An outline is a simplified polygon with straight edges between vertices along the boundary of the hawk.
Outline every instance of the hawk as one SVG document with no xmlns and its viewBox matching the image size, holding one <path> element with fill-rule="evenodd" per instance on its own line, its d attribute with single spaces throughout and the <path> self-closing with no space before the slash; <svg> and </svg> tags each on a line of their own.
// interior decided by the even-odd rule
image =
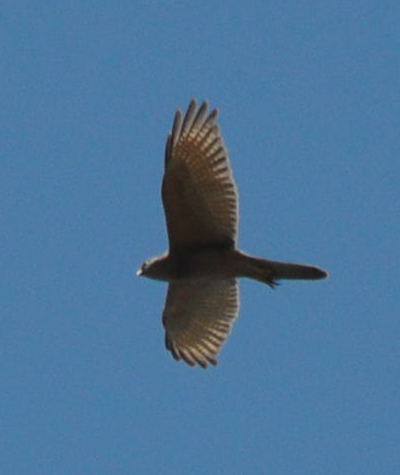
<svg viewBox="0 0 400 475">
<path fill-rule="evenodd" d="M 238 196 L 227 151 L 217 123 L 218 112 L 216 108 L 208 112 L 207 100 L 197 109 L 196 100 L 192 100 L 183 118 L 180 109 L 176 112 L 172 128 L 166 143 L 165 158 L 165 170 L 162 185 L 162 199 L 165 213 L 169 244 L 169 249 L 164 255 L 150 259 L 143 263 L 137 274 L 153 279 L 167 281 L 169 285 L 162 319 L 166 334 L 165 338 L 166 346 L 176 360 L 183 360 L 191 366 L 198 364 L 205 369 L 209 363 L 216 365 L 218 352 L 229 334 L 239 311 L 239 292 L 237 278 L 244 277 L 255 279 L 273 288 L 279 279 L 320 279 L 327 276 L 327 272 L 314 266 L 273 261 L 251 256 L 238 249 L 237 242 L 238 216 Z"/>
</svg>

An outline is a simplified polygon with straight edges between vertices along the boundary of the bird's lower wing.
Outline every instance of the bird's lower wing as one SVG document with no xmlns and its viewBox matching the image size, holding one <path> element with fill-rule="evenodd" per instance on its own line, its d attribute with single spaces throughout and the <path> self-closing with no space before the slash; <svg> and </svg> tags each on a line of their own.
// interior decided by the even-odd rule
<svg viewBox="0 0 400 475">
<path fill-rule="evenodd" d="M 204 282 L 176 282 L 169 284 L 166 302 L 163 314 L 163 322 L 166 333 L 166 346 L 176 360 L 183 360 L 191 366 L 198 364 L 204 368 L 210 363 L 214 365 L 217 363 L 217 355 L 222 345 L 230 333 L 234 321 L 238 314 L 239 308 L 239 293 L 237 281 L 233 279 Z"/>
</svg>

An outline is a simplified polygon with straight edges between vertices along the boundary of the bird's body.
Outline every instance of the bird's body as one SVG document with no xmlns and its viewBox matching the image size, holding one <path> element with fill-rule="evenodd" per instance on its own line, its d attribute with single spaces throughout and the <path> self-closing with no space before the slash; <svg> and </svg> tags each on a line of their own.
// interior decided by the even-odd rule
<svg viewBox="0 0 400 475">
<path fill-rule="evenodd" d="M 238 196 L 227 152 L 216 121 L 218 112 L 214 109 L 207 115 L 208 106 L 205 101 L 197 110 L 193 99 L 183 120 L 180 111 L 176 113 L 172 131 L 167 140 L 165 159 L 165 171 L 162 188 L 162 195 L 166 218 L 170 249 L 163 255 L 145 262 L 137 273 L 150 278 L 169 282 L 167 298 L 163 314 L 163 321 L 166 331 L 166 345 L 176 359 L 183 359 L 190 365 L 198 364 L 205 368 L 208 363 L 216 364 L 217 353 L 228 335 L 239 310 L 239 295 L 237 278 L 248 277 L 274 287 L 279 279 L 319 279 L 327 276 L 326 272 L 314 266 L 273 261 L 247 255 L 237 248 Z"/>
<path fill-rule="evenodd" d="M 171 282 L 184 280 L 199 281 L 207 279 L 217 280 L 238 277 L 235 258 L 236 250 L 225 250 L 209 248 L 199 248 L 197 249 L 168 252 L 165 256 L 160 256 L 159 267 L 154 278 L 158 280 L 162 280 Z"/>
<path fill-rule="evenodd" d="M 209 247 L 196 248 L 170 252 L 158 257 L 148 269 L 142 272 L 146 276 L 155 279 L 169 282 L 187 280 L 193 281 L 216 280 L 245 277 L 260 281 L 273 287 L 278 279 L 318 279 L 326 276 L 325 271 L 313 266 L 275 261 L 254 257 L 235 249 L 225 249 Z"/>
</svg>

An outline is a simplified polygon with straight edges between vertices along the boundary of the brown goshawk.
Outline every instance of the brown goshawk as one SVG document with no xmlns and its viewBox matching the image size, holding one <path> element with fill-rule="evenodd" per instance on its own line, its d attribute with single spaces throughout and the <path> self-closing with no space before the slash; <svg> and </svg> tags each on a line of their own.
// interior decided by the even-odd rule
<svg viewBox="0 0 400 475">
<path fill-rule="evenodd" d="M 175 115 L 172 130 L 167 139 L 165 154 L 165 171 L 162 186 L 162 198 L 165 212 L 169 243 L 169 250 L 162 256 L 151 259 L 143 263 L 137 274 L 170 283 L 162 318 L 166 333 L 166 346 L 176 360 L 182 359 L 191 366 L 198 364 L 204 368 L 210 363 L 215 365 L 220 348 L 230 332 L 239 309 L 239 294 L 237 278 L 248 277 L 274 287 L 279 279 L 319 279 L 327 276 L 326 271 L 314 266 L 279 262 L 253 257 L 244 253 L 237 248 L 238 206 L 238 195 L 226 149 L 216 121 L 219 112 L 215 109 L 208 113 L 207 101 L 197 108 L 196 101 L 192 100 L 184 117 L 178 109 Z"/>
</svg>

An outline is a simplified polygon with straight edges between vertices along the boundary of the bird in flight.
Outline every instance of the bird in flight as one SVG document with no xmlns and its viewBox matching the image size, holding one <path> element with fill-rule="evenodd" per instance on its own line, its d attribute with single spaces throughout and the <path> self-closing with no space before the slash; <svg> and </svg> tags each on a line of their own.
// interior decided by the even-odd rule
<svg viewBox="0 0 400 475">
<path fill-rule="evenodd" d="M 251 256 L 239 250 L 237 245 L 238 215 L 238 195 L 227 151 L 217 123 L 218 109 L 208 110 L 208 102 L 204 102 L 197 108 L 196 100 L 192 100 L 184 117 L 179 109 L 176 113 L 172 128 L 166 143 L 165 156 L 165 168 L 162 186 L 162 199 L 165 213 L 169 244 L 169 249 L 164 255 L 150 259 L 143 263 L 136 274 L 169 283 L 162 319 L 164 327 L 166 347 L 176 360 L 183 360 L 191 366 L 199 365 L 205 369 L 209 363 L 216 365 L 218 353 L 231 330 L 239 310 L 239 292 L 237 278 L 245 277 L 257 280 L 273 288 L 280 279 L 319 279 L 327 277 L 327 272 L 315 266 L 274 261 Z"/>
</svg>

